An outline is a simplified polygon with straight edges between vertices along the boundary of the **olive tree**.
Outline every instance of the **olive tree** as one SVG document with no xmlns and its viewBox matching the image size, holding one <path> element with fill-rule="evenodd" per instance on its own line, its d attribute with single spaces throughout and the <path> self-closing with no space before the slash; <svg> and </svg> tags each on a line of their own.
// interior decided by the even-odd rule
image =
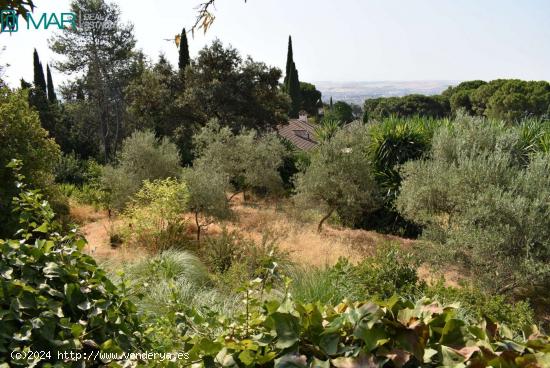
<svg viewBox="0 0 550 368">
<path fill-rule="evenodd" d="M 465 271 L 474 275 L 482 287 L 491 292 L 517 294 L 530 290 L 534 287 L 547 288 L 550 280 L 550 193 L 550 156 L 546 153 L 536 153 L 529 156 L 529 161 L 525 164 L 520 131 L 516 128 L 462 117 L 451 127 L 443 127 L 435 134 L 429 159 L 409 162 L 402 167 L 403 182 L 396 205 L 401 215 L 425 228 L 423 236 L 434 248 L 433 257 L 445 261 L 459 261 Z"/>
<path fill-rule="evenodd" d="M 217 220 L 221 220 L 229 218 L 231 214 L 230 206 L 225 194 L 228 184 L 227 176 L 220 172 L 213 170 L 209 167 L 202 165 L 196 165 L 192 168 L 186 168 L 183 173 L 182 177 L 187 187 L 188 194 L 187 203 L 187 209 L 193 213 L 195 222 L 197 229 L 197 241 L 200 245 L 201 231 Z"/>
<path fill-rule="evenodd" d="M 378 209 L 380 199 L 379 192 L 374 178 L 372 168 L 367 156 L 366 151 L 368 140 L 367 128 L 359 123 L 354 123 L 338 131 L 333 138 L 323 143 L 312 153 L 311 162 L 305 172 L 297 174 L 295 202 L 299 207 L 308 208 L 320 208 L 324 214 L 318 225 L 318 231 L 322 230 L 323 223 L 336 211 L 347 218 L 353 218 L 362 212 Z"/>
<path fill-rule="evenodd" d="M 179 154 L 176 146 L 165 138 L 158 140 L 152 132 L 148 131 L 137 131 L 123 141 L 121 150 L 117 155 L 117 161 L 115 165 L 108 165 L 104 167 L 102 178 L 103 184 L 110 193 L 109 200 L 109 206 L 116 209 L 121 209 L 127 202 L 130 197 L 140 189 L 144 180 L 164 179 L 170 177 L 174 178 L 179 175 L 181 168 L 179 165 Z"/>
<path fill-rule="evenodd" d="M 276 193 L 282 190 L 283 184 L 279 170 L 283 165 L 283 160 L 287 149 L 274 133 L 260 135 L 254 130 L 242 130 L 239 134 L 235 134 L 227 127 L 221 127 L 216 121 L 212 121 L 194 137 L 198 157 L 194 164 L 208 167 L 213 171 L 217 171 L 226 175 L 229 179 L 233 193 L 231 197 L 241 192 L 245 193 L 250 190 L 258 190 L 270 193 Z"/>
</svg>

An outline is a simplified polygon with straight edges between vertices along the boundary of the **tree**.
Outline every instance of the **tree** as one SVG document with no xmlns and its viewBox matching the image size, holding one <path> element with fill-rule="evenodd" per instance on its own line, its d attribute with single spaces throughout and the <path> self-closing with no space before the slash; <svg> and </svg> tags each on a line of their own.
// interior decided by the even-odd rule
<svg viewBox="0 0 550 368">
<path fill-rule="evenodd" d="M 231 212 L 228 201 L 225 194 L 225 191 L 228 185 L 228 177 L 221 173 L 216 171 L 211 171 L 209 167 L 202 165 L 196 165 L 192 168 L 188 168 L 184 170 L 182 177 L 187 187 L 188 193 L 188 197 L 187 204 L 188 208 L 194 215 L 195 224 L 197 228 L 197 242 L 200 244 L 202 230 L 209 226 L 215 220 L 222 220 L 231 217 Z"/>
<path fill-rule="evenodd" d="M 228 127 L 220 127 L 216 121 L 212 121 L 197 134 L 194 138 L 198 158 L 194 161 L 197 165 L 210 168 L 211 172 L 220 172 L 227 176 L 233 191 L 231 198 L 238 193 L 253 190 L 266 193 L 279 193 L 282 189 L 282 181 L 279 170 L 283 165 L 283 158 L 286 153 L 286 148 L 274 133 L 259 135 L 255 130 L 244 130 L 235 135 Z"/>
<path fill-rule="evenodd" d="M 433 249 L 427 250 L 426 254 L 433 254 L 432 261 L 458 261 L 463 271 L 475 276 L 482 289 L 495 293 L 513 295 L 537 294 L 548 289 L 550 278 L 550 202 L 550 158 L 547 153 L 531 153 L 525 163 L 525 143 L 522 138 L 522 129 L 468 117 L 461 116 L 449 127 L 443 126 L 436 132 L 428 159 L 408 162 L 403 165 L 401 190 L 396 202 L 398 211 L 408 219 L 424 227 L 423 238 L 431 242 Z"/>
<path fill-rule="evenodd" d="M 55 92 L 55 88 L 53 82 L 53 80 L 51 75 L 51 71 L 49 65 L 47 65 L 47 92 L 48 100 L 51 104 L 55 104 L 57 101 L 57 97 Z"/>
<path fill-rule="evenodd" d="M 380 120 L 393 115 L 399 117 L 406 117 L 419 116 L 435 118 L 442 118 L 450 115 L 450 107 L 448 97 L 442 95 L 432 96 L 428 96 L 417 94 L 413 94 L 401 97 L 394 97 L 367 99 L 364 104 L 364 112 L 363 121 L 366 122 L 373 119 Z"/>
<path fill-rule="evenodd" d="M 374 178 L 372 169 L 365 150 L 368 145 L 368 135 L 365 127 L 357 123 L 338 131 L 334 137 L 328 141 L 323 143 L 312 153 L 311 162 L 305 171 L 297 175 L 295 203 L 301 208 L 320 208 L 324 215 L 318 225 L 318 232 L 322 230 L 323 224 L 335 211 L 347 218 L 352 218 L 367 210 L 374 210 L 378 207 L 379 197 L 378 189 Z"/>
<path fill-rule="evenodd" d="M 329 111 L 324 114 L 324 119 L 329 120 L 333 120 L 337 121 L 341 124 L 346 124 L 354 120 L 353 110 L 351 106 L 347 103 L 343 101 L 337 101 Z"/>
<path fill-rule="evenodd" d="M 48 132 L 41 127 L 39 116 L 29 105 L 26 91 L 12 91 L 4 86 L 0 91 L 0 133 L 0 183 L 0 238 L 10 236 L 18 225 L 10 213 L 12 206 L 12 199 L 16 191 L 11 170 L 5 167 L 13 159 L 21 160 L 23 165 L 21 172 L 32 186 L 42 188 L 49 186 L 53 183 L 53 169 L 60 157 L 59 148 L 53 139 L 48 136 Z"/>
<path fill-rule="evenodd" d="M 287 56 L 286 73 L 284 81 L 285 89 L 289 96 L 291 101 L 290 105 L 290 109 L 288 115 L 293 118 L 297 118 L 300 110 L 302 101 L 301 100 L 300 82 L 299 81 L 298 71 L 294 62 L 293 57 L 292 41 L 291 36 L 289 36 Z"/>
<path fill-rule="evenodd" d="M 191 61 L 189 52 L 189 48 L 186 30 L 187 29 L 183 28 L 180 37 L 181 37 L 180 41 L 179 50 L 179 60 L 178 64 L 180 71 L 184 71 L 186 67 L 190 65 Z"/>
<path fill-rule="evenodd" d="M 170 177 L 174 178 L 179 176 L 181 167 L 179 165 L 179 156 L 175 145 L 165 138 L 158 140 L 152 132 L 148 131 L 137 131 L 123 141 L 121 149 L 117 155 L 117 165 L 108 165 L 104 167 L 102 178 L 104 185 L 110 193 L 109 204 L 110 208 L 117 209 L 122 209 L 126 204 L 129 198 L 140 189 L 144 180 L 164 179 Z"/>
<path fill-rule="evenodd" d="M 233 132 L 237 132 L 244 128 L 251 128 L 260 131 L 271 129 L 286 119 L 286 113 L 288 109 L 288 100 L 284 93 L 279 88 L 280 70 L 260 62 L 256 62 L 249 58 L 243 61 L 237 50 L 231 47 L 224 47 L 220 41 L 216 40 L 212 45 L 201 50 L 192 68 L 187 68 L 185 76 L 186 88 L 181 100 L 181 106 L 193 115 L 188 124 L 197 124 L 202 127 L 212 118 L 217 118 L 221 126 L 229 126 Z"/>
<path fill-rule="evenodd" d="M 34 77 L 34 86 L 40 91 L 42 91 L 46 96 L 47 91 L 46 78 L 45 80 L 44 74 L 43 67 L 40 61 L 39 56 L 36 49 L 34 49 L 33 57 Z"/>
<path fill-rule="evenodd" d="M 74 13 L 92 14 L 99 19 L 108 20 L 101 23 L 98 27 L 96 23 L 76 29 L 66 28 L 52 39 L 51 49 L 65 59 L 54 64 L 58 71 L 79 75 L 72 85 L 82 87 L 87 100 L 88 107 L 92 110 L 91 119 L 88 123 L 96 129 L 102 147 L 103 159 L 107 162 L 113 158 L 124 135 L 125 88 L 136 72 L 136 60 L 139 55 L 134 52 L 135 40 L 133 34 L 133 26 L 129 24 L 122 24 L 120 20 L 120 11 L 117 5 L 107 3 L 103 0 L 74 0 L 71 5 L 71 9 Z"/>
<path fill-rule="evenodd" d="M 304 82 L 300 82 L 301 109 L 306 111 L 309 115 L 314 116 L 318 116 L 319 112 L 319 108 L 322 107 L 322 95 L 320 91 L 316 89 L 315 85 L 308 83 Z"/>
</svg>

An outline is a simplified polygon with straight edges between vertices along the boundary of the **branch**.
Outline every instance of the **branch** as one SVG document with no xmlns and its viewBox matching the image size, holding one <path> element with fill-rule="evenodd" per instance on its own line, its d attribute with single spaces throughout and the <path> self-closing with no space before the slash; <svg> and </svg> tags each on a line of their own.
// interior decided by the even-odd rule
<svg viewBox="0 0 550 368">
<path fill-rule="evenodd" d="M 209 27 L 214 23 L 215 17 L 210 10 L 213 6 L 215 8 L 215 0 L 207 0 L 196 7 L 198 14 L 195 21 L 194 25 L 190 29 L 191 33 L 194 38 L 194 33 L 196 29 L 203 29 L 204 33 L 206 33 Z M 244 0 L 245 4 L 248 0 Z"/>
</svg>

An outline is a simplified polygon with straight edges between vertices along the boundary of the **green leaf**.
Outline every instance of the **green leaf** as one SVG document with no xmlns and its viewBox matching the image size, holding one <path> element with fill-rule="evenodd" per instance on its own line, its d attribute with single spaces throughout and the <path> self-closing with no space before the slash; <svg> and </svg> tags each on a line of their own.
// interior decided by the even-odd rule
<svg viewBox="0 0 550 368">
<path fill-rule="evenodd" d="M 275 329 L 277 333 L 277 338 L 276 347 L 281 349 L 285 349 L 290 347 L 297 343 L 299 339 L 299 327 L 300 329 L 298 318 L 286 313 L 275 312 L 271 316 L 275 325 Z"/>
</svg>

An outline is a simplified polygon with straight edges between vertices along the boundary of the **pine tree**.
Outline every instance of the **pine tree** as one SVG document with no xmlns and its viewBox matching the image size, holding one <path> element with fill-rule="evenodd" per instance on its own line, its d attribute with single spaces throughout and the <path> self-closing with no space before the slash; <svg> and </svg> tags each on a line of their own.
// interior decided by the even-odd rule
<svg viewBox="0 0 550 368">
<path fill-rule="evenodd" d="M 181 37 L 179 49 L 179 64 L 178 62 L 179 69 L 183 71 L 189 64 L 190 66 L 190 58 L 188 41 L 185 28 L 184 27 L 181 33 Z"/>
<path fill-rule="evenodd" d="M 46 82 L 42 65 L 40 61 L 39 56 L 36 49 L 35 48 L 33 56 L 34 76 L 34 86 L 45 94 L 46 94 L 47 90 Z"/>
<path fill-rule="evenodd" d="M 47 93 L 48 101 L 51 103 L 55 103 L 57 100 L 52 78 L 51 73 L 51 71 L 48 64 L 47 67 Z"/>
</svg>

